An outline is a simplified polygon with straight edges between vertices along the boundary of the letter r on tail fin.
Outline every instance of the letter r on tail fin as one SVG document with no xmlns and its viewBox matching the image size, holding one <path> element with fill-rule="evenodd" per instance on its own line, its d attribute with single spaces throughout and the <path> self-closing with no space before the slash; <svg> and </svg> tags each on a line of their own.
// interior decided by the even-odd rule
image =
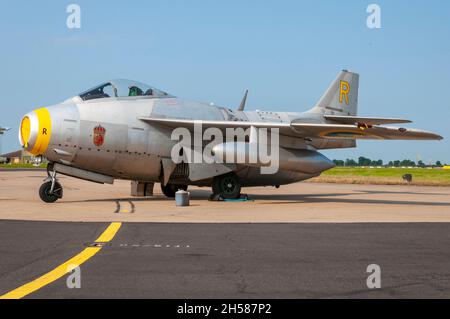
<svg viewBox="0 0 450 319">
<path fill-rule="evenodd" d="M 328 115 L 348 115 L 353 116 L 357 115 L 358 101 L 359 74 L 343 70 L 338 75 L 316 105 L 310 112 L 320 113 Z"/>
<path fill-rule="evenodd" d="M 339 99 L 339 103 L 343 104 L 342 103 L 343 101 L 343 97 L 345 97 L 345 102 L 348 106 L 349 104 L 349 100 L 348 95 L 350 91 L 350 86 L 348 82 L 344 81 L 340 81 L 340 88 Z"/>
</svg>

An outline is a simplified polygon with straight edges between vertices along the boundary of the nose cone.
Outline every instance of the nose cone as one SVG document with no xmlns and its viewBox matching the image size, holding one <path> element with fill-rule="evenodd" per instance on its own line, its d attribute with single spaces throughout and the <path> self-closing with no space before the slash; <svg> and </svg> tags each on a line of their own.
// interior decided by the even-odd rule
<svg viewBox="0 0 450 319">
<path fill-rule="evenodd" d="M 50 142 L 52 126 L 52 123 L 49 111 L 45 108 L 41 108 L 27 114 L 23 118 L 21 122 L 19 133 L 19 140 L 23 148 L 27 151 L 34 155 L 43 155 L 47 149 Z"/>
</svg>

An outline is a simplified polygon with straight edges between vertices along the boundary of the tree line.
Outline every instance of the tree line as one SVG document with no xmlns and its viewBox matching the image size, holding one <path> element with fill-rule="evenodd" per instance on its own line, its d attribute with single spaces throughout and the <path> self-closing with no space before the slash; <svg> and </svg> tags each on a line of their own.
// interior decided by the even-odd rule
<svg viewBox="0 0 450 319">
<path fill-rule="evenodd" d="M 362 156 L 357 159 L 357 161 L 353 159 L 339 160 L 333 160 L 336 166 L 356 167 L 367 166 L 375 166 L 380 167 L 378 166 L 397 167 L 431 167 L 429 166 L 438 167 L 442 167 L 447 165 L 442 163 L 442 162 L 437 160 L 435 164 L 428 165 L 424 163 L 424 162 L 420 160 L 416 163 L 417 162 L 408 159 L 402 160 L 389 161 L 388 163 L 384 163 L 381 159 L 377 160 L 373 160 Z"/>
</svg>

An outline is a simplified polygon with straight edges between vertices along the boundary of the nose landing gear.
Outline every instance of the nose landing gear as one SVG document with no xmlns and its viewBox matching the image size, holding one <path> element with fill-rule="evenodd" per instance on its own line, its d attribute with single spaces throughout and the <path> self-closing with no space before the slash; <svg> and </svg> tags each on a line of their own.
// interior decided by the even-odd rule
<svg viewBox="0 0 450 319">
<path fill-rule="evenodd" d="M 48 176 L 44 181 L 39 190 L 39 195 L 42 201 L 46 202 L 47 203 L 52 203 L 63 197 L 63 189 L 61 185 L 57 180 L 56 175 L 56 171 L 54 171 L 48 170 L 47 172 Z"/>
</svg>

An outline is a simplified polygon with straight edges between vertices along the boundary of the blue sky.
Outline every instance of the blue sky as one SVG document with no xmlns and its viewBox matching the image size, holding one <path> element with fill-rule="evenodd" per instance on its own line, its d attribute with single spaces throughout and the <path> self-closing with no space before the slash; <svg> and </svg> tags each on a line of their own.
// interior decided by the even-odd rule
<svg viewBox="0 0 450 319">
<path fill-rule="evenodd" d="M 344 68 L 360 73 L 359 115 L 409 118 L 414 121 L 413 127 L 435 131 L 447 139 L 438 142 L 360 141 L 357 149 L 324 152 L 331 159 L 364 156 L 386 160 L 406 158 L 450 162 L 450 1 L 197 1 L 76 1 L 1 1 L 0 20 L 1 111 L 0 125 L 14 128 L 2 140 L 3 152 L 18 149 L 17 130 L 22 115 L 35 108 L 55 104 L 109 78 L 128 78 L 142 81 L 181 97 L 233 107 L 238 105 L 245 89 L 249 89 L 248 109 L 284 111 L 305 111 L 315 103 L 339 71 Z M 368 29 L 366 8 L 372 2 L 381 6 L 382 29 Z M 81 5 L 81 29 L 68 29 L 66 8 L 71 2 Z"/>
</svg>

